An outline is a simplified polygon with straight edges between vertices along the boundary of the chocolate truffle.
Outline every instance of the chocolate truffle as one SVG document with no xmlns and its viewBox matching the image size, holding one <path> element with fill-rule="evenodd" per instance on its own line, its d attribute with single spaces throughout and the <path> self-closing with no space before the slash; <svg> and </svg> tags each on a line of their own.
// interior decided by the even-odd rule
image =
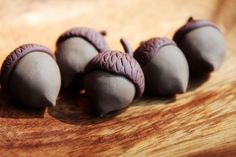
<svg viewBox="0 0 236 157">
<path fill-rule="evenodd" d="M 56 45 L 56 56 L 59 67 L 61 72 L 62 80 L 62 84 L 63 88 L 66 88 L 73 84 L 74 85 L 78 84 L 82 84 L 85 66 L 87 65 L 89 61 L 99 53 L 104 50 L 108 49 L 108 45 L 102 36 L 106 34 L 104 32 L 100 33 L 93 30 L 89 28 L 81 27 L 76 27 L 78 28 L 73 28 L 63 33 L 58 39 Z"/>
<path fill-rule="evenodd" d="M 188 84 L 189 76 L 189 71 L 188 64 L 184 55 L 180 49 L 176 45 L 174 41 L 166 38 L 153 38 L 141 43 L 134 53 L 134 58 L 139 62 L 143 70 L 145 78 L 145 93 L 153 96 L 162 95 L 173 95 L 177 93 L 181 93 L 185 92 Z"/>
<path fill-rule="evenodd" d="M 60 89 L 61 83 L 61 78 L 59 68 L 56 63 L 55 58 L 51 52 L 48 48 L 41 45 L 33 44 L 26 44 L 17 48 L 7 56 L 5 60 L 2 65 L 1 72 L 1 85 L 4 91 L 11 95 L 14 98 L 22 104 L 33 107 L 44 107 L 48 105 L 56 106 L 56 100 Z"/>
<path fill-rule="evenodd" d="M 177 44 L 184 53 L 189 64 L 190 70 L 190 75 L 193 76 L 198 76 L 205 75 L 215 70 L 219 69 L 223 61 L 225 54 L 226 48 L 223 35 L 216 25 L 211 22 L 207 20 L 196 20 L 191 17 L 190 17 L 185 25 L 178 29 L 173 38 Z"/>
<path fill-rule="evenodd" d="M 108 50 L 103 52 L 99 54 L 90 61 L 86 68 L 85 83 L 85 91 L 90 99 L 91 103 L 96 109 L 101 117 L 106 116 L 121 110 L 126 107 L 131 103 L 134 98 L 141 96 L 144 90 L 144 76 L 141 68 L 137 61 L 132 57 L 132 53 L 130 48 L 127 44 L 126 40 L 122 39 L 121 38 L 121 42 L 126 52 L 127 53 L 123 53 L 119 51 L 114 51 Z"/>
</svg>

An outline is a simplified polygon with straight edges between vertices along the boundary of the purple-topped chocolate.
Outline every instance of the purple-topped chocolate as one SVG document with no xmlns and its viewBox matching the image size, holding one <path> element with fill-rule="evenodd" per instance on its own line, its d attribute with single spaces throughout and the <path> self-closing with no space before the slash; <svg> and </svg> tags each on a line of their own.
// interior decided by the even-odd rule
<svg viewBox="0 0 236 157">
<path fill-rule="evenodd" d="M 176 31 L 173 38 L 177 44 L 184 53 L 186 57 L 189 64 L 191 77 L 192 76 L 198 76 L 205 75 L 211 72 L 212 71 L 219 69 L 223 61 L 225 54 L 226 48 L 223 35 L 222 33 L 217 26 L 213 23 L 207 20 L 196 20 L 191 17 L 190 17 L 187 22 L 186 24 L 185 24 Z"/>
<path fill-rule="evenodd" d="M 173 95 L 177 93 L 182 93 L 186 91 L 188 83 L 189 77 L 189 71 L 187 62 L 185 57 L 180 49 L 176 45 L 174 41 L 166 38 L 160 38 L 152 38 L 146 41 L 141 43 L 139 47 L 135 50 L 134 57 L 141 65 L 144 73 L 145 79 L 145 86 L 146 86 L 145 90 L 147 94 L 155 96 L 160 95 Z"/>
<path fill-rule="evenodd" d="M 141 96 L 144 90 L 143 73 L 138 62 L 134 60 L 132 56 L 128 55 L 127 53 L 123 53 L 119 51 L 111 51 L 107 50 L 109 51 L 105 51 L 91 60 L 86 69 L 86 73 L 89 72 L 94 71 L 98 71 L 100 70 L 108 72 L 116 75 L 120 75 L 125 77 L 131 81 L 135 85 L 136 89 L 136 97 L 137 97 Z"/>
<path fill-rule="evenodd" d="M 56 99 L 58 95 L 60 89 L 61 81 L 60 72 L 55 60 L 54 56 L 51 52 L 51 50 L 44 46 L 36 44 L 26 44 L 17 48 L 7 56 L 5 60 L 2 65 L 1 72 L 1 85 L 4 91 L 13 96 L 17 100 L 21 103 L 28 106 L 39 107 L 43 107 L 47 105 L 56 105 Z"/>
<path fill-rule="evenodd" d="M 198 28 L 203 27 L 212 27 L 219 30 L 220 31 L 215 24 L 210 21 L 206 20 L 196 20 L 191 17 L 190 17 L 185 25 L 184 25 L 177 30 L 173 38 L 173 40 L 177 43 L 179 43 L 185 35 L 186 34 L 191 31 Z"/>
<path fill-rule="evenodd" d="M 145 42 L 141 42 L 140 46 L 139 47 L 135 52 L 134 55 L 135 59 L 142 65 L 140 66 L 144 66 L 155 56 L 159 49 L 165 46 L 170 45 L 176 45 L 174 41 L 167 38 L 162 38 L 156 37 L 158 38 L 152 38 Z"/>
<path fill-rule="evenodd" d="M 118 111 L 128 106 L 132 101 L 135 97 L 139 97 L 143 94 L 144 88 L 144 76 L 141 68 L 137 61 L 131 56 L 132 54 L 131 48 L 126 44 L 128 44 L 125 40 L 121 39 L 121 41 L 126 52 L 127 53 L 123 53 L 119 51 L 114 51 L 108 50 L 103 52 L 99 54 L 90 61 L 86 68 L 85 83 L 85 90 L 91 100 L 91 104 L 95 105 L 99 112 L 100 116 L 103 116 L 113 112 Z"/>
<path fill-rule="evenodd" d="M 72 85 L 78 84 L 82 84 L 82 82 L 84 74 L 84 69 L 85 67 L 91 59 L 99 53 L 105 50 L 109 49 L 110 48 L 102 36 L 106 34 L 104 32 L 100 33 L 92 29 L 83 27 L 76 27 L 78 28 L 73 28 L 68 30 L 61 35 L 58 39 L 56 43 L 56 54 L 58 65 L 59 65 L 62 77 L 62 83 L 64 88 L 66 88 Z"/>
<path fill-rule="evenodd" d="M 1 82 L 3 90 L 8 91 L 8 82 L 10 78 L 9 78 L 13 70 L 17 64 L 20 60 L 22 58 L 26 55 L 32 52 L 38 51 L 39 52 L 47 53 L 48 54 L 54 58 L 54 56 L 51 51 L 51 50 L 44 46 L 36 44 L 25 44 L 17 48 L 7 56 L 2 65 L 1 72 Z"/>
</svg>

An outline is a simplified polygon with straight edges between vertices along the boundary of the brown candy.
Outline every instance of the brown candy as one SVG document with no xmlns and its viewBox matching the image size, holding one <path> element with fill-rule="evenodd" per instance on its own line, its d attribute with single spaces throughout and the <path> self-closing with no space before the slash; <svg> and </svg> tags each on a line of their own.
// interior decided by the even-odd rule
<svg viewBox="0 0 236 157">
<path fill-rule="evenodd" d="M 121 41 L 127 53 L 123 53 L 119 51 L 114 51 L 108 50 L 103 52 L 99 54 L 90 61 L 86 68 L 85 83 L 85 90 L 89 97 L 92 105 L 97 108 L 98 111 L 101 116 L 109 115 L 107 114 L 118 111 L 126 107 L 131 103 L 134 98 L 141 96 L 144 90 L 144 78 L 143 73 L 140 66 L 136 60 L 131 56 L 131 49 L 127 46 L 127 42 L 122 39 Z"/>
<path fill-rule="evenodd" d="M 17 48 L 9 54 L 3 63 L 1 71 L 1 84 L 4 91 L 8 93 L 21 103 L 28 106 L 37 107 L 43 107 L 49 105 L 56 106 L 56 99 L 58 95 L 60 89 L 61 81 L 60 72 L 53 55 L 49 49 L 41 45 L 33 44 L 26 44 Z"/>
<path fill-rule="evenodd" d="M 134 53 L 134 58 L 139 62 L 143 70 L 145 77 L 145 84 L 146 88 L 145 89 L 146 93 L 154 96 L 159 95 L 173 95 L 177 93 L 182 93 L 186 91 L 188 83 L 189 77 L 189 70 L 187 62 L 185 57 L 180 49 L 176 46 L 175 42 L 169 39 L 165 38 L 153 38 L 141 43 Z"/>
<path fill-rule="evenodd" d="M 56 46 L 56 54 L 58 65 L 59 65 L 62 77 L 62 83 L 64 88 L 66 88 L 76 83 L 81 85 L 83 80 L 85 66 L 89 63 L 88 62 L 100 52 L 108 49 L 108 46 L 103 37 L 104 33 L 99 33 L 89 28 L 81 27 L 76 27 L 78 28 L 73 28 L 67 31 L 60 36 L 57 41 Z"/>
</svg>

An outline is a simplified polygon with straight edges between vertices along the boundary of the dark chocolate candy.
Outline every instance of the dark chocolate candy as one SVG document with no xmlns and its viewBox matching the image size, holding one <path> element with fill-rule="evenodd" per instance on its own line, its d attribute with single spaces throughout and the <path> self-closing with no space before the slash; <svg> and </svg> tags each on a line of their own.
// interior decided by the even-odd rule
<svg viewBox="0 0 236 157">
<path fill-rule="evenodd" d="M 61 83 L 60 72 L 53 55 L 49 49 L 41 45 L 33 44 L 26 44 L 19 47 L 9 54 L 3 63 L 1 71 L 1 84 L 4 91 L 11 95 L 22 104 L 35 107 L 43 107 L 47 105 L 55 105 L 57 96 L 59 92 Z"/>
<path fill-rule="evenodd" d="M 186 57 L 189 64 L 191 77 L 192 76 L 199 76 L 208 74 L 213 71 L 219 69 L 223 61 L 225 54 L 226 48 L 223 35 L 216 25 L 211 22 L 207 20 L 194 20 L 194 19 L 190 17 L 186 24 L 177 30 L 173 38 L 176 42 L 177 44 L 184 53 Z"/>
<path fill-rule="evenodd" d="M 119 51 L 112 51 L 108 50 L 103 52 L 99 54 L 91 60 L 91 61 L 86 68 L 86 73 L 93 71 L 104 71 L 115 74 L 116 75 L 120 75 L 125 77 L 131 81 L 135 85 L 136 89 L 136 97 L 137 97 L 141 96 L 144 90 L 144 78 L 143 73 L 137 61 L 133 59 L 133 57 L 126 53 L 123 53 Z"/>
<path fill-rule="evenodd" d="M 1 72 L 1 83 L 3 90 L 8 91 L 8 84 L 9 78 L 12 73 L 12 72 L 17 64 L 20 60 L 22 58 L 26 55 L 32 52 L 38 51 L 43 52 L 48 54 L 54 58 L 55 58 L 53 54 L 52 55 L 51 50 L 44 46 L 36 44 L 25 44 L 17 48 L 7 56 L 2 65 Z"/>
<path fill-rule="evenodd" d="M 127 41 L 121 40 L 122 43 L 127 53 L 123 53 L 119 51 L 114 51 L 108 50 L 103 52 L 99 54 L 90 61 L 86 68 L 85 83 L 85 90 L 88 95 L 90 99 L 92 104 L 97 108 L 101 116 L 106 115 L 111 112 L 118 111 L 126 107 L 131 103 L 134 98 L 141 96 L 144 90 L 144 76 L 141 68 L 137 61 L 131 56 L 131 49 L 127 45 Z"/>
<path fill-rule="evenodd" d="M 92 106 L 97 110 L 97 112 L 101 117 L 109 115 L 110 116 L 111 114 L 121 110 L 126 107 L 131 103 L 135 96 L 136 91 L 135 86 L 130 80 L 125 77 L 121 75 L 116 75 L 102 70 L 98 70 L 96 71 L 92 71 L 85 75 L 85 90 L 88 95 L 88 97 Z"/>
<path fill-rule="evenodd" d="M 141 65 L 144 73 L 145 79 L 146 88 L 145 89 L 146 93 L 154 96 L 159 95 L 173 95 L 177 93 L 182 93 L 186 91 L 188 83 L 189 77 L 189 71 L 187 62 L 185 57 L 180 49 L 176 45 L 174 41 L 166 38 L 153 38 L 141 43 L 134 53 L 134 57 Z"/>
</svg>

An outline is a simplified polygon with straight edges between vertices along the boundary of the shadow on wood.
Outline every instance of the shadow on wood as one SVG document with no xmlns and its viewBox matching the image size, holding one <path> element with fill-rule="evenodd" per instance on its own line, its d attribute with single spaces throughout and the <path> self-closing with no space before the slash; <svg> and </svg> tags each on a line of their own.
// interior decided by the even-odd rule
<svg viewBox="0 0 236 157">
<path fill-rule="evenodd" d="M 117 114 L 122 112 L 127 109 L 121 110 L 123 111 L 116 112 L 108 116 L 103 118 L 99 117 L 95 108 L 90 104 L 88 99 L 85 94 L 81 94 L 77 91 L 65 91 L 60 94 L 60 97 L 57 103 L 56 107 L 49 107 L 48 110 L 48 114 L 57 119 L 65 123 L 77 125 L 89 125 L 94 124 L 101 123 L 108 120 L 112 120 Z"/>
<path fill-rule="evenodd" d="M 23 118 L 44 118 L 45 108 L 35 108 L 27 107 L 23 105 L 20 104 L 12 99 L 8 96 L 0 89 L 0 118 L 16 118 L 14 119 Z"/>
<path fill-rule="evenodd" d="M 209 80 L 210 76 L 210 74 L 206 75 L 203 76 L 190 78 L 189 81 L 188 87 L 186 92 L 192 91 L 199 87 Z"/>
</svg>

